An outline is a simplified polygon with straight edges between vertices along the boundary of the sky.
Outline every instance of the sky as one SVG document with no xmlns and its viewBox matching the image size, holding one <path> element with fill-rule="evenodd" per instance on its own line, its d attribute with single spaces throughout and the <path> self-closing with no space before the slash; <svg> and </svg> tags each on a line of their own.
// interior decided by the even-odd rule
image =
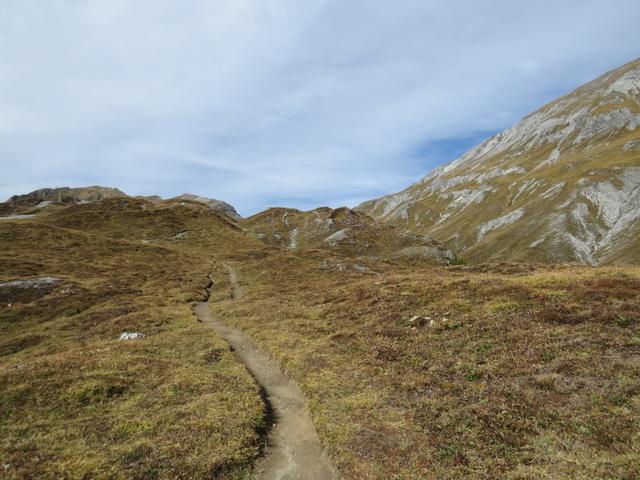
<svg viewBox="0 0 640 480">
<path fill-rule="evenodd" d="M 100 185 L 117 187 L 132 195 L 175 196 L 186 192 L 226 200 L 245 216 L 275 205 L 308 209 L 320 206 L 354 206 L 365 200 L 404 189 L 438 165 L 447 162 L 551 100 L 600 75 L 640 56 L 639 0 L 401 0 L 27 0 L 0 0 L 0 200 L 42 187 Z"/>
</svg>

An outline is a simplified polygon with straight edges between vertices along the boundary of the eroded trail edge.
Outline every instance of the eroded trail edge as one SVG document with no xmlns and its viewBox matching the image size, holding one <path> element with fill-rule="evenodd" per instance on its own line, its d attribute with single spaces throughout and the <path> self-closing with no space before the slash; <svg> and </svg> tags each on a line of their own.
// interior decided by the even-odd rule
<svg viewBox="0 0 640 480">
<path fill-rule="evenodd" d="M 239 329 L 228 326 L 217 320 L 208 301 L 194 305 L 194 312 L 203 323 L 211 328 L 232 346 L 237 356 L 245 365 L 266 394 L 266 400 L 274 413 L 275 423 L 268 435 L 264 456 L 259 459 L 254 468 L 254 478 L 264 480 L 337 480 L 341 478 L 326 456 L 319 442 L 316 430 L 306 405 L 304 397 L 296 384 L 284 375 L 277 363 L 259 349 L 251 339 Z M 234 299 L 241 295 L 236 272 L 228 267 Z M 213 286 L 209 290 L 209 297 Z"/>
</svg>

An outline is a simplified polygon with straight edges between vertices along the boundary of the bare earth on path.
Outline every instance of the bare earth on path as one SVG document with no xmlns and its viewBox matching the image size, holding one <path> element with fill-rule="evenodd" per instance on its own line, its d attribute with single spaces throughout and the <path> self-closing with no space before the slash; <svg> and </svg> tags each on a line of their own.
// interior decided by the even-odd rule
<svg viewBox="0 0 640 480">
<path fill-rule="evenodd" d="M 223 324 L 216 319 L 207 301 L 196 305 L 194 310 L 199 319 L 227 341 L 264 391 L 275 416 L 275 423 L 268 436 L 266 449 L 263 457 L 255 464 L 254 477 L 261 480 L 338 480 L 340 476 L 327 458 L 319 442 L 316 430 L 306 405 L 305 400 L 298 386 L 284 375 L 278 365 L 268 356 L 259 350 L 252 340 L 240 330 Z M 235 271 L 229 267 L 234 299 L 241 295 Z"/>
</svg>

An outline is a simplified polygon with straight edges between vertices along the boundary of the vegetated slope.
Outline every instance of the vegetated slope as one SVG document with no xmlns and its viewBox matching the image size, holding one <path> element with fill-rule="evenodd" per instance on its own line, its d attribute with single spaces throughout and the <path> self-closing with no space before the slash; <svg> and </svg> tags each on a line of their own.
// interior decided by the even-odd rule
<svg viewBox="0 0 640 480">
<path fill-rule="evenodd" d="M 371 264 L 371 270 L 327 270 L 322 267 L 326 253 L 318 249 L 299 252 L 274 251 L 264 258 L 234 263 L 245 292 L 241 301 L 220 300 L 215 307 L 224 323 L 243 328 L 297 380 L 306 396 L 321 439 L 345 479 L 355 479 L 563 479 L 640 479 L 640 424 L 637 413 L 640 403 L 640 272 L 637 267 L 551 267 L 509 264 L 466 267 L 401 267 L 382 262 Z"/>
<path fill-rule="evenodd" d="M 101 234 L 116 238 L 139 241 L 146 244 L 167 244 L 186 247 L 195 246 L 199 253 L 211 256 L 220 255 L 244 249 L 261 248 L 263 244 L 245 234 L 234 220 L 225 214 L 202 203 L 195 201 L 170 199 L 165 201 L 155 202 L 139 198 L 123 198 L 121 199 L 109 199 L 91 204 L 80 204 L 61 209 L 54 209 L 38 214 L 39 221 L 47 224 Z"/>
<path fill-rule="evenodd" d="M 210 272 L 215 284 L 210 302 L 219 321 L 243 329 L 297 381 L 307 400 L 321 442 L 346 480 L 366 478 L 448 479 L 467 478 L 638 478 L 640 427 L 636 413 L 640 405 L 640 271 L 636 268 L 533 267 L 529 265 L 429 266 L 424 263 L 386 261 L 387 252 L 397 252 L 400 228 L 382 227 L 363 214 L 345 209 L 305 212 L 274 209 L 238 222 L 198 201 L 118 198 L 43 210 L 30 219 L 0 222 L 0 455 L 9 478 L 113 477 L 118 478 L 246 478 L 259 449 L 265 411 L 256 385 L 224 344 L 195 321 L 190 302 L 202 300 Z M 371 223 L 343 247 L 327 246 L 327 238 L 345 229 Z M 232 300 L 226 264 L 237 269 L 243 298 Z M 118 341 L 124 330 L 146 333 L 143 340 Z"/>
<path fill-rule="evenodd" d="M 246 478 L 259 451 L 266 413 L 257 384 L 223 341 L 199 323 L 191 311 L 191 302 L 204 299 L 210 271 L 220 267 L 215 255 L 261 243 L 248 238 L 227 220 L 200 204 L 159 207 L 139 199 L 116 198 L 42 211 L 32 219 L 0 222 L 0 457 L 5 478 Z M 119 341 L 122 332 L 142 332 L 144 339 Z"/>
<path fill-rule="evenodd" d="M 602 76 L 531 114 L 509 129 L 489 139 L 450 164 L 438 168 L 404 191 L 364 203 L 357 208 L 380 220 L 431 235 L 463 257 L 478 261 L 493 261 L 497 260 L 559 262 L 578 261 L 586 264 L 635 263 L 640 262 L 640 59 Z"/>
<path fill-rule="evenodd" d="M 455 259 L 455 255 L 438 242 L 429 237 L 378 222 L 366 214 L 345 207 L 336 209 L 324 207 L 306 212 L 284 208 L 272 208 L 246 219 L 241 225 L 267 244 L 297 251 L 316 248 L 323 249 L 339 254 L 363 259 L 370 258 L 388 258 L 396 261 L 446 264 Z"/>
</svg>

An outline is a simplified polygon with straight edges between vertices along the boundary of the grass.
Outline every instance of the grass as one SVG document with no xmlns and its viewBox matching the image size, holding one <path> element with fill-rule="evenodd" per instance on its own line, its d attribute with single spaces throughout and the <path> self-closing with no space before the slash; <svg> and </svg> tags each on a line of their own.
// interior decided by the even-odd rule
<svg viewBox="0 0 640 480">
<path fill-rule="evenodd" d="M 638 478 L 640 426 L 635 413 L 640 405 L 639 327 L 635 319 L 640 318 L 640 270 L 633 268 L 544 267 L 508 264 L 411 270 L 378 265 L 378 275 L 354 272 L 328 273 L 318 268 L 318 254 L 300 254 L 237 263 L 246 293 L 242 302 L 219 300 L 216 308 L 225 312 L 225 321 L 243 327 L 299 381 L 308 399 L 322 441 L 346 478 L 370 479 L 385 478 Z M 430 317 L 434 322 L 415 327 L 407 320 L 416 314 Z"/>
<path fill-rule="evenodd" d="M 34 289 L 1 288 L 0 325 L 0 455 L 4 478 L 248 478 L 253 461 L 259 451 L 265 411 L 257 385 L 222 340 L 196 321 L 189 302 L 203 299 L 211 262 L 170 245 L 146 244 L 73 229 L 22 221 L 0 224 L 0 281 L 52 276 L 61 280 L 54 288 Z M 141 340 L 122 342 L 117 339 L 123 331 L 140 331 L 147 336 Z"/>
<path fill-rule="evenodd" d="M 353 258 L 319 248 L 289 252 L 262 244 L 243 228 L 189 202 L 156 208 L 141 200 L 113 200 L 53 210 L 34 219 L 0 223 L 0 282 L 46 276 L 60 278 L 55 285 L 37 290 L 0 289 L 0 458 L 8 478 L 247 478 L 260 448 L 265 414 L 258 387 L 222 341 L 195 320 L 190 302 L 202 300 L 210 272 L 215 282 L 212 308 L 224 322 L 241 327 L 297 381 L 305 394 L 322 443 L 346 479 L 532 479 L 545 478 L 634 479 L 640 477 L 640 427 L 636 413 L 640 405 L 640 269 L 636 267 L 597 268 L 516 264 L 459 265 L 444 267 L 414 266 L 371 258 Z M 226 264 L 237 268 L 243 294 L 241 299 L 232 299 Z M 145 332 L 143 340 L 121 342 L 117 339 L 124 330 Z"/>
</svg>

